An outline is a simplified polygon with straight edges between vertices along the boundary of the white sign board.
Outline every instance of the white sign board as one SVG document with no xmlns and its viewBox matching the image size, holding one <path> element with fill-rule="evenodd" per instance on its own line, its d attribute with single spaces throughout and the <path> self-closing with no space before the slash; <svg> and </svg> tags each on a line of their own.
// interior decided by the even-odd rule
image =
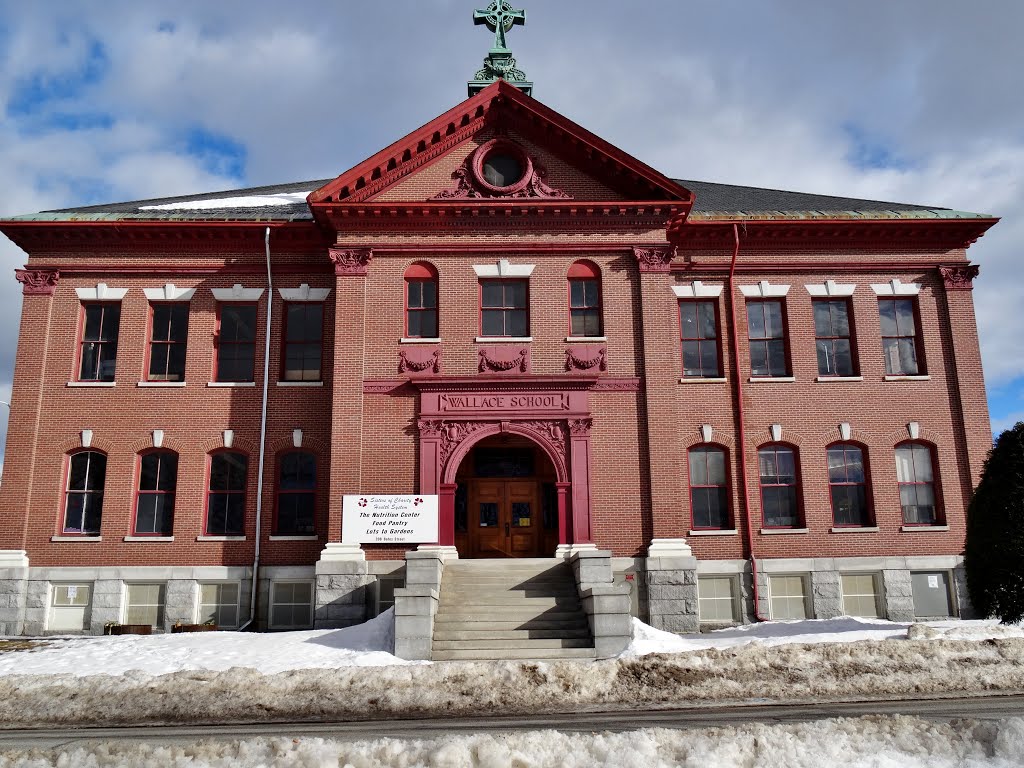
<svg viewBox="0 0 1024 768">
<path fill-rule="evenodd" d="M 438 542 L 438 523 L 439 497 L 435 495 L 345 495 L 343 499 L 343 513 L 342 542 L 354 544 L 428 544 Z"/>
</svg>

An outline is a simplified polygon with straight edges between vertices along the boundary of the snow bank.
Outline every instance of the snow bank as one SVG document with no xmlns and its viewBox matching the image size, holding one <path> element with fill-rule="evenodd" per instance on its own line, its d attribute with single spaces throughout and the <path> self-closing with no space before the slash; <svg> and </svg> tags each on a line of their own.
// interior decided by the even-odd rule
<svg viewBox="0 0 1024 768">
<path fill-rule="evenodd" d="M 804 701 L 821 699 L 959 695 L 1024 691 L 1024 638 L 1005 638 L 980 642 L 955 640 L 896 640 L 825 644 L 795 644 L 772 647 L 756 644 L 678 654 L 659 654 L 590 663 L 564 661 L 552 663 L 476 662 L 296 670 L 266 676 L 250 669 L 186 671 L 156 676 L 131 671 L 119 676 L 17 675 L 0 676 L 0 721 L 11 727 L 59 725 L 95 725 L 127 723 L 252 722 L 380 719 L 398 717 L 569 712 L 590 709 L 680 707 L 753 700 Z"/>
<path fill-rule="evenodd" d="M 46 646 L 26 652 L 0 654 L 0 675 L 21 674 L 120 675 L 134 670 L 156 675 L 193 670 L 225 671 L 237 667 L 248 667 L 270 674 L 299 669 L 334 668 L 345 666 L 376 666 L 409 664 L 394 656 L 394 612 L 390 609 L 369 622 L 347 629 L 262 634 L 230 632 L 188 633 L 141 636 L 83 637 L 48 640 Z"/>
<path fill-rule="evenodd" d="M 268 207 L 290 205 L 304 202 L 310 193 L 310 191 L 293 193 L 281 193 L 266 195 L 258 195 L 186 201 L 164 204 L 138 207 L 140 211 L 151 210 L 199 210 L 233 208 Z"/>
<path fill-rule="evenodd" d="M 494 735 L 486 734 L 419 740 L 380 739 L 350 742 L 319 739 L 256 739 L 229 742 L 205 741 L 184 747 L 111 742 L 22 753 L 0 752 L 0 768 L 55 768 L 60 765 L 87 768 L 199 768 L 233 768 L 240 765 L 291 768 L 329 766 L 360 768 L 430 766 L 434 768 L 496 768 L 500 766 L 579 768 L 664 768 L 687 766 L 782 768 L 817 768 L 834 765 L 886 768 L 1007 768 L 1020 765 L 1024 749 L 1024 719 L 1017 718 L 994 722 L 960 720 L 947 724 L 906 717 L 875 717 L 780 725 L 752 724 L 732 727 L 683 731 L 652 729 L 624 733 L 570 734 L 553 731 L 533 731 Z"/>
</svg>

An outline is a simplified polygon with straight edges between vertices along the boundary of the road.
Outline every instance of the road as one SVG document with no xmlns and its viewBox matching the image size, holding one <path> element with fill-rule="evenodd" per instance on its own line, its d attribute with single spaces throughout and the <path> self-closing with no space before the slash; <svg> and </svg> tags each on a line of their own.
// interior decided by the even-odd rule
<svg viewBox="0 0 1024 768">
<path fill-rule="evenodd" d="M 91 741 L 143 741 L 152 744 L 186 744 L 205 739 L 232 740 L 258 737 L 327 738 L 350 741 L 384 737 L 425 739 L 441 735 L 508 732 L 553 729 L 570 732 L 629 731 L 644 728 L 692 729 L 750 722 L 774 723 L 803 722 L 838 717 L 856 717 L 873 714 L 919 716 L 934 720 L 947 720 L 964 717 L 985 720 L 1024 716 L 1024 695 L 1006 696 L 849 702 L 820 702 L 801 704 L 748 704 L 667 710 L 597 712 L 447 719 L 390 720 L 340 723 L 294 723 L 199 726 L 137 726 L 116 728 L 0 730 L 0 749 L 18 749 L 68 747 Z"/>
</svg>

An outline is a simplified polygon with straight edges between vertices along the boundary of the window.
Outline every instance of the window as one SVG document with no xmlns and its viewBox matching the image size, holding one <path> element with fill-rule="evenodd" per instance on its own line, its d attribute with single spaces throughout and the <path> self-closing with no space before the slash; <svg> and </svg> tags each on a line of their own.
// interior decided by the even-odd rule
<svg viewBox="0 0 1024 768">
<path fill-rule="evenodd" d="M 70 456 L 63 529 L 63 533 L 99 535 L 101 520 L 107 458 L 104 454 L 94 451 L 81 451 Z"/>
<path fill-rule="evenodd" d="M 683 377 L 713 378 L 720 376 L 718 336 L 717 329 L 716 304 L 711 301 L 679 301 L 683 364 Z"/>
<path fill-rule="evenodd" d="M 119 302 L 83 303 L 83 323 L 80 350 L 80 362 L 79 381 L 114 382 L 115 376 L 118 336 L 121 307 Z"/>
<path fill-rule="evenodd" d="M 764 527 L 797 527 L 799 523 L 799 509 L 797 487 L 797 473 L 796 458 L 793 450 L 783 446 L 768 446 L 758 451 Z"/>
<path fill-rule="evenodd" d="M 316 461 L 314 456 L 308 453 L 294 452 L 281 455 L 277 502 L 275 535 L 315 535 Z"/>
<path fill-rule="evenodd" d="M 286 381 L 321 381 L 321 374 L 323 323 L 323 304 L 319 302 L 291 302 L 285 304 L 285 330 L 284 367 L 282 378 Z"/>
<path fill-rule="evenodd" d="M 575 337 L 598 337 L 603 336 L 601 304 L 601 288 L 600 271 L 596 265 L 587 261 L 579 261 L 572 265 L 568 273 L 570 327 L 569 335 Z"/>
<path fill-rule="evenodd" d="M 247 479 L 247 456 L 241 453 L 227 452 L 218 452 L 211 455 L 207 507 L 206 534 L 214 536 L 236 536 L 244 534 L 245 498 Z"/>
<path fill-rule="evenodd" d="M 136 503 L 135 535 L 149 535 L 170 536 L 173 529 L 173 519 L 178 461 L 177 453 L 169 451 L 153 451 L 140 456 L 139 486 Z"/>
<path fill-rule="evenodd" d="M 254 373 L 257 306 L 252 304 L 219 304 L 219 328 L 216 341 L 216 372 L 215 381 L 220 382 L 255 382 Z"/>
<path fill-rule="evenodd" d="M 438 276 L 435 268 L 431 264 L 417 263 L 410 266 L 405 272 L 406 294 L 406 338 L 439 338 L 438 309 Z"/>
<path fill-rule="evenodd" d="M 886 371 L 887 375 L 918 375 L 921 369 L 918 358 L 917 325 L 915 315 L 915 302 L 911 299 L 881 299 L 879 303 L 882 340 Z"/>
<path fill-rule="evenodd" d="M 797 575 L 787 576 L 768 576 L 770 599 L 770 615 L 772 620 L 799 620 L 808 618 L 805 577 Z"/>
<path fill-rule="evenodd" d="M 184 381 L 189 313 L 189 304 L 185 302 L 166 302 L 151 304 L 151 325 L 150 356 L 148 380 L 177 382 Z"/>
<path fill-rule="evenodd" d="M 312 626 L 313 585 L 309 582 L 273 582 L 272 589 L 270 627 L 275 628 L 307 628 Z"/>
<path fill-rule="evenodd" d="M 729 527 L 729 509 L 727 491 L 725 454 L 722 449 L 710 447 L 700 447 L 689 450 L 689 469 L 691 496 L 692 524 L 695 529 L 724 529 Z"/>
<path fill-rule="evenodd" d="M 147 624 L 162 630 L 164 622 L 165 590 L 165 584 L 126 584 L 125 624 Z"/>
<path fill-rule="evenodd" d="M 844 377 L 856 375 L 851 338 L 852 334 L 849 304 L 846 300 L 813 301 L 818 368 L 819 376 Z"/>
<path fill-rule="evenodd" d="M 92 588 L 92 584 L 54 584 L 52 587 L 50 613 L 47 625 L 48 631 L 72 632 L 79 632 L 89 629 L 89 624 Z"/>
<path fill-rule="evenodd" d="M 841 579 L 843 606 L 843 613 L 848 616 L 854 616 L 874 618 L 881 618 L 878 584 L 875 574 L 842 574 Z"/>
<path fill-rule="evenodd" d="M 527 280 L 488 280 L 481 282 L 481 334 L 486 337 L 527 337 L 529 333 L 527 302 Z"/>
<path fill-rule="evenodd" d="M 866 489 L 866 469 L 862 449 L 854 444 L 839 444 L 827 448 L 830 496 L 835 526 L 868 526 L 872 524 Z"/>
<path fill-rule="evenodd" d="M 698 581 L 698 599 L 699 619 L 701 623 L 733 623 L 739 621 L 736 582 L 733 577 L 713 577 L 699 576 Z"/>
<path fill-rule="evenodd" d="M 932 449 L 927 445 L 919 443 L 904 443 L 896 448 L 896 467 L 904 525 L 939 525 L 938 505 L 936 499 Z"/>
<path fill-rule="evenodd" d="M 787 376 L 786 352 L 782 302 L 778 301 L 753 301 L 747 303 L 748 331 L 750 345 L 751 371 L 752 376 L 775 377 Z"/>
<path fill-rule="evenodd" d="M 199 585 L 199 605 L 198 624 L 212 623 L 221 628 L 233 628 L 238 626 L 239 604 L 239 585 L 236 581 L 229 583 L 203 583 Z"/>
</svg>

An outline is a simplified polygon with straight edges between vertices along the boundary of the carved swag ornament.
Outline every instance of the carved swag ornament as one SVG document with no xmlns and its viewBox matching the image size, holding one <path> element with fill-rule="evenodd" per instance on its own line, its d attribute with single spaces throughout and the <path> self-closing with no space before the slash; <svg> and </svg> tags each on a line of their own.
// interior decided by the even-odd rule
<svg viewBox="0 0 1024 768">
<path fill-rule="evenodd" d="M 543 166 L 537 164 L 516 144 L 504 138 L 498 138 L 484 144 L 470 155 L 461 167 L 452 173 L 453 185 L 435 196 L 433 200 L 502 199 L 572 199 L 571 195 L 546 183 L 547 171 Z M 512 155 L 519 163 L 523 173 L 522 177 L 506 187 L 494 187 L 484 179 L 484 163 L 491 153 Z"/>
<path fill-rule="evenodd" d="M 406 373 L 408 372 L 421 373 L 429 371 L 435 374 L 439 374 L 442 372 L 441 363 L 441 349 L 435 349 L 425 358 L 417 359 L 404 349 L 399 352 L 399 364 L 398 369 L 399 373 Z"/>
<path fill-rule="evenodd" d="M 601 347 L 593 357 L 582 357 L 577 353 L 584 350 L 577 348 L 569 348 L 565 350 L 566 359 L 565 366 L 565 371 L 582 370 L 580 371 L 590 370 L 595 368 L 603 372 L 607 370 L 607 363 L 606 348 Z"/>
<path fill-rule="evenodd" d="M 519 372 L 525 373 L 529 372 L 529 349 L 524 348 L 519 351 L 518 355 L 508 358 L 493 356 L 485 349 L 479 350 L 479 362 L 478 371 L 482 373 L 489 372 L 506 372 L 513 371 L 518 368 Z"/>
</svg>

